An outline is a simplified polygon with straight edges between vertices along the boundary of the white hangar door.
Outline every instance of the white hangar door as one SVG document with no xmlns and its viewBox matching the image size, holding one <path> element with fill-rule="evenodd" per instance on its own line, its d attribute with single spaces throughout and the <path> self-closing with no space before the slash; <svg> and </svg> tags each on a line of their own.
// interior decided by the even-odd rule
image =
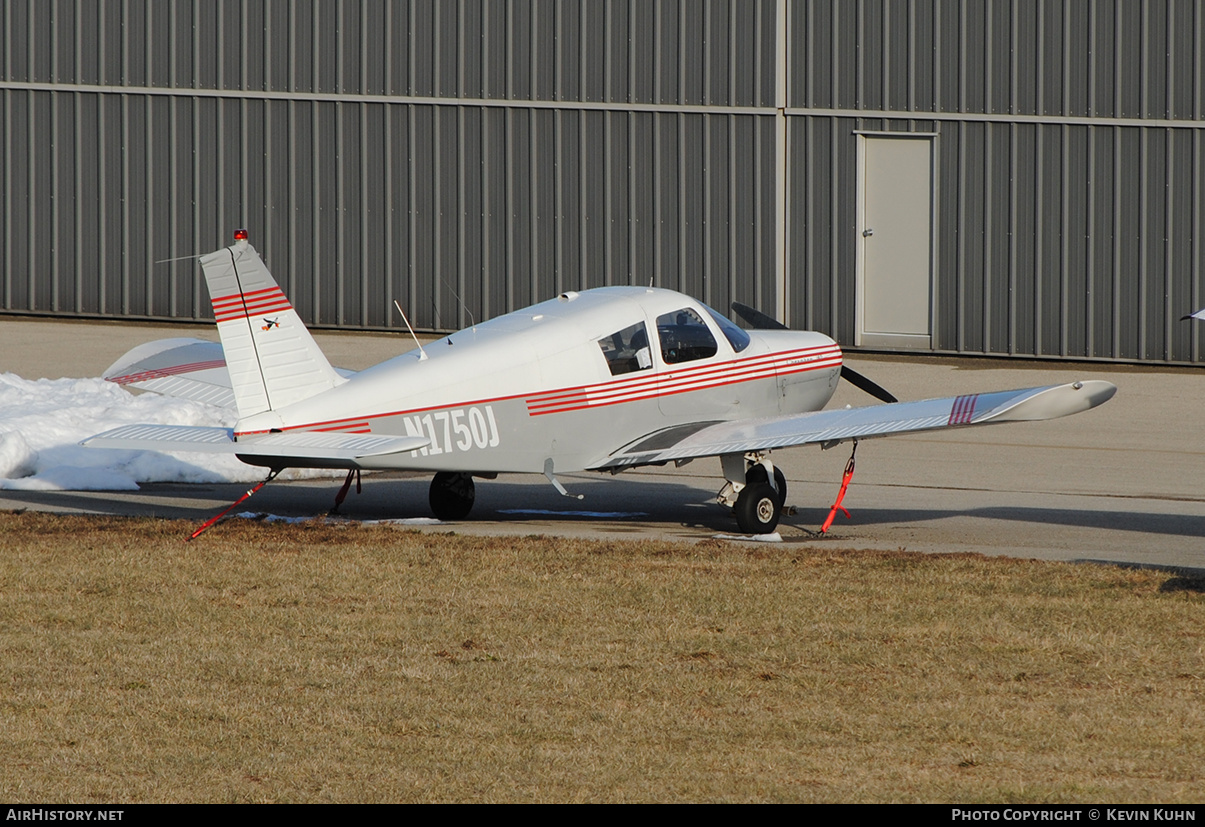
<svg viewBox="0 0 1205 827">
<path fill-rule="evenodd" d="M 859 162 L 857 287 L 855 345 L 930 348 L 932 299 L 933 135 L 898 134 L 858 135 Z"/>
</svg>

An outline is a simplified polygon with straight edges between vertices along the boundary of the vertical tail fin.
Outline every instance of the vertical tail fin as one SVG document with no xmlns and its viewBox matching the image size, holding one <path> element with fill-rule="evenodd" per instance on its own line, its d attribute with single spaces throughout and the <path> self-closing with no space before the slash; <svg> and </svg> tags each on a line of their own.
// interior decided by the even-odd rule
<svg viewBox="0 0 1205 827">
<path fill-rule="evenodd" d="M 245 231 L 239 231 L 234 245 L 203 256 L 200 260 L 207 284 L 240 417 L 279 409 L 334 387 L 346 381 L 335 372 L 253 247 L 246 240 Z"/>
</svg>

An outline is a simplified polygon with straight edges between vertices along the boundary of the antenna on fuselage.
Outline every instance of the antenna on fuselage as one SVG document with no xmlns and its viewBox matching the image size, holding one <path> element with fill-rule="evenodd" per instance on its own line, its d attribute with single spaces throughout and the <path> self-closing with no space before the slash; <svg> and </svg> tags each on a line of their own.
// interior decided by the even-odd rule
<svg viewBox="0 0 1205 827">
<path fill-rule="evenodd" d="M 393 303 L 402 317 L 405 324 L 420 351 L 420 361 L 428 358 L 426 353 L 418 339 L 398 301 L 395 299 Z"/>
<path fill-rule="evenodd" d="M 475 318 L 471 311 L 463 300 L 449 282 L 440 275 L 440 280 L 448 289 L 456 299 L 460 306 L 470 318 L 470 327 L 475 329 Z"/>
</svg>

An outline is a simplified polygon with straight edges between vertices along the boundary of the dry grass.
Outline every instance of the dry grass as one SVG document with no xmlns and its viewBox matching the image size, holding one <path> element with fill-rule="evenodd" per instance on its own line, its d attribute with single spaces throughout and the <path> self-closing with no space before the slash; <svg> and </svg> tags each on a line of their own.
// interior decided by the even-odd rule
<svg viewBox="0 0 1205 827">
<path fill-rule="evenodd" d="M 963 556 L 936 557 L 724 544 L 605 543 L 543 538 L 488 539 L 353 526 L 224 524 L 190 545 L 181 541 L 191 526 L 147 520 L 0 514 L 0 799 L 12 801 L 764 801 L 1199 802 L 1204 770 L 1205 583 L 1165 573 Z"/>
</svg>

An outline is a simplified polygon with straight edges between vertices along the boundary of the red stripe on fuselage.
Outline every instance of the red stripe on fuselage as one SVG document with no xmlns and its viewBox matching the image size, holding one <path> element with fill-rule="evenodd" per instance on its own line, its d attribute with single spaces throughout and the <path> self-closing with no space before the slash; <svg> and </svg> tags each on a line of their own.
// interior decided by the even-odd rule
<svg viewBox="0 0 1205 827">
<path fill-rule="evenodd" d="M 729 375 L 735 372 L 745 372 L 760 368 L 772 369 L 783 366 L 797 359 L 807 359 L 811 361 L 800 363 L 810 365 L 821 357 L 837 356 L 841 353 L 834 345 L 795 350 L 730 361 L 718 364 L 669 366 L 660 372 L 648 373 L 643 371 L 624 375 L 612 381 L 583 386 L 539 392 L 529 397 L 529 401 L 539 404 L 552 402 L 563 396 L 572 396 L 591 391 L 610 393 L 638 390 L 645 386 L 662 386 L 669 380 L 690 380 L 719 375 Z"/>
<path fill-rule="evenodd" d="M 529 415 L 534 416 L 605 406 L 708 389 L 840 365 L 841 353 L 834 345 L 774 354 L 715 365 L 677 367 L 651 376 L 640 374 L 640 379 L 599 384 L 538 394 L 527 399 Z"/>
<path fill-rule="evenodd" d="M 538 392 L 533 395 L 521 393 L 461 402 L 436 404 L 419 408 L 350 417 L 285 427 L 282 431 L 307 430 L 335 431 L 363 426 L 376 420 L 455 408 L 464 408 L 520 399 L 526 399 L 530 416 L 559 413 L 674 395 L 777 376 L 791 375 L 841 365 L 842 353 L 836 345 L 829 345 L 770 354 L 722 363 L 674 369 L 660 374 L 643 372 L 613 382 Z M 606 397 L 603 402 L 590 402 L 588 394 L 593 391 Z M 264 430 L 236 432 L 236 436 L 268 433 Z M 667 375 L 674 384 L 663 385 Z M 556 409 L 535 409 L 555 405 Z"/>
<path fill-rule="evenodd" d="M 630 402 L 671 396 L 753 381 L 785 375 L 806 372 L 827 367 L 835 367 L 842 363 L 838 360 L 817 362 L 785 372 L 767 371 L 726 380 L 693 383 L 685 386 L 680 385 L 669 388 L 659 388 L 653 391 L 611 399 L 601 399 L 585 396 L 554 406 L 537 407 L 529 404 L 529 416 L 536 416 L 580 410 L 588 408 L 603 407 Z"/>
</svg>

